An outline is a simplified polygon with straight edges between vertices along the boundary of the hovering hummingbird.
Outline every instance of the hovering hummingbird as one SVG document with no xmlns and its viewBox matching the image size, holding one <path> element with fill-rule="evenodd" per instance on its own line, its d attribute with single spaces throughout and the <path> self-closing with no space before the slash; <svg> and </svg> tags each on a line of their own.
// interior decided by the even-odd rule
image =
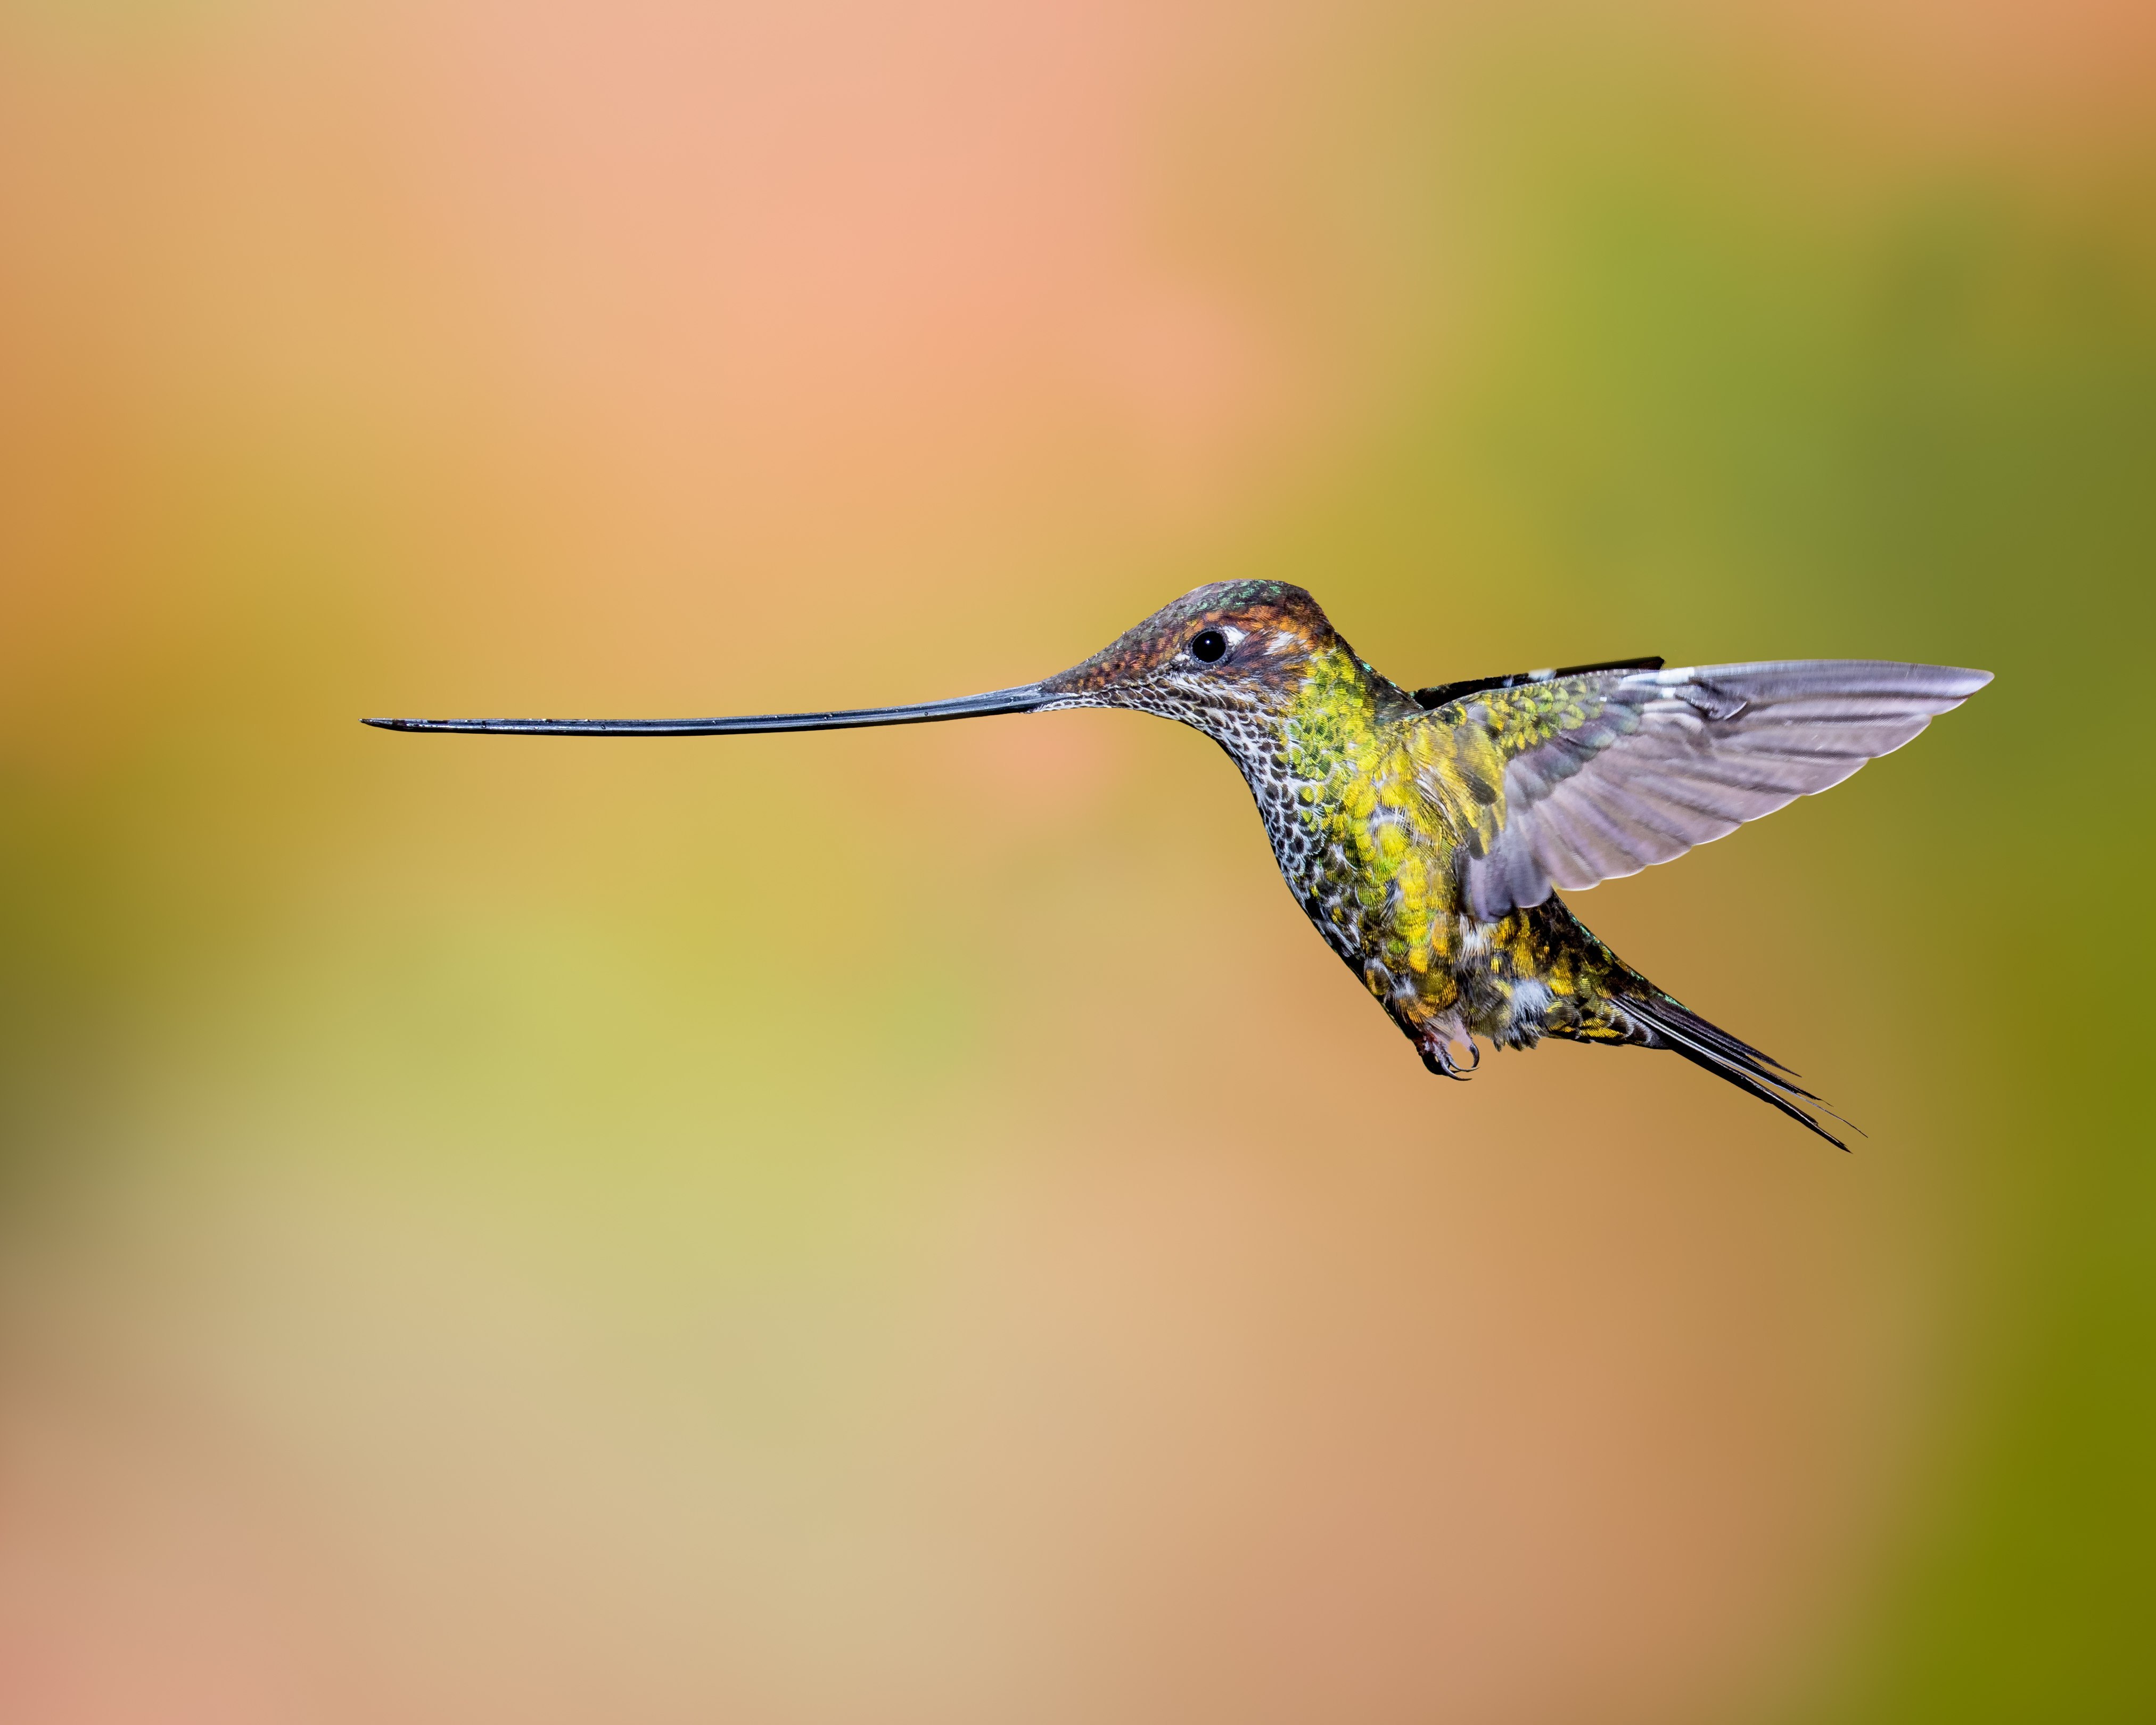
<svg viewBox="0 0 2156 1725">
<path fill-rule="evenodd" d="M 1805 1106 L 1831 1114 L 1786 1066 L 1707 1022 L 1620 961 L 1555 895 L 1637 872 L 1832 784 L 1902 745 L 1991 680 L 1982 671 L 1873 660 L 1782 661 L 1668 669 L 1653 657 L 1485 678 L 1407 691 L 1357 655 L 1305 589 L 1273 581 L 1205 584 L 1173 602 L 1078 666 L 1040 682 L 949 701 L 878 708 L 659 721 L 367 719 L 393 730 L 612 737 L 736 734 L 929 722 L 1077 707 L 1132 707 L 1202 731 L 1225 749 L 1250 786 L 1287 886 L 1319 932 L 1413 1043 L 1432 1074 L 1464 1079 L 1480 1064 L 1479 1036 L 1498 1048 L 1530 1048 L 1544 1037 L 1670 1050 L 1846 1148 Z"/>
</svg>

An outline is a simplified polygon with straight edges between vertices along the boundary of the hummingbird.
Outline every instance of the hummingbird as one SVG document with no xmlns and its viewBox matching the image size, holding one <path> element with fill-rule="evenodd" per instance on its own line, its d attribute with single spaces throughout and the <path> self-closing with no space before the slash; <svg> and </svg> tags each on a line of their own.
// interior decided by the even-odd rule
<svg viewBox="0 0 2156 1725">
<path fill-rule="evenodd" d="M 1191 726 L 1224 749 L 1251 791 L 1287 887 L 1317 930 L 1439 1076 L 1464 1080 L 1481 1064 L 1481 1044 L 1527 1050 L 1545 1038 L 1671 1051 L 1847 1149 L 1817 1117 L 1837 1117 L 1784 1065 L 1700 1016 L 1620 960 L 1557 896 L 1638 872 L 1848 778 L 1867 761 L 1898 748 L 1992 680 L 1984 671 L 1875 660 L 1793 660 L 1666 668 L 1659 657 L 1619 660 L 1404 688 L 1358 656 L 1305 588 L 1274 580 L 1204 584 L 1172 602 L 1076 666 L 1041 681 L 960 698 L 896 706 L 680 720 L 367 719 L 366 724 L 400 731 L 613 737 L 747 734 L 933 722 L 1082 707 L 1131 708 Z"/>
</svg>

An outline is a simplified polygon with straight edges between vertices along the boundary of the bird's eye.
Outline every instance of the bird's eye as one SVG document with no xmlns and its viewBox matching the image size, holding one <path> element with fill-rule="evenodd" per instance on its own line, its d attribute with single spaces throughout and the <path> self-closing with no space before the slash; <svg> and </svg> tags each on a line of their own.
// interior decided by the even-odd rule
<svg viewBox="0 0 2156 1725">
<path fill-rule="evenodd" d="M 1200 632 L 1191 641 L 1189 649 L 1193 656 L 1201 662 L 1209 664 L 1220 660 L 1228 651 L 1229 643 L 1224 634 L 1220 630 L 1209 629 Z"/>
</svg>

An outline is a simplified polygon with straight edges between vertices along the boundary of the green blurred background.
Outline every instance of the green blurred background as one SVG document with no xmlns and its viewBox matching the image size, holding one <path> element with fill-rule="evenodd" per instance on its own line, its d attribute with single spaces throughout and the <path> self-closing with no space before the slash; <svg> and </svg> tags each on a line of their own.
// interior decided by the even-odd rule
<svg viewBox="0 0 2156 1725">
<path fill-rule="evenodd" d="M 2128 1721 L 2156 1717 L 2156 1191 L 2134 1078 L 2148 816 L 2139 731 L 2156 509 L 2156 14 L 2101 0 L 1394 6 L 1172 0 L 7 0 L 0 49 L 0 1716 L 53 1721 L 1585 1722 Z M 670 714 L 928 698 L 1045 675 L 1197 581 L 1254 573 L 1307 583 L 1363 654 L 1407 683 L 1614 655 L 1909 657 L 1993 669 L 1995 687 L 1841 789 L 1577 906 L 1656 981 L 1799 1067 L 1871 1134 L 1845 1158 L 1676 1061 L 1553 1047 L 1437 1086 L 1301 922 L 1232 772 L 1193 733 L 1112 713 L 842 736 L 624 745 L 384 736 L 362 712 Z"/>
</svg>

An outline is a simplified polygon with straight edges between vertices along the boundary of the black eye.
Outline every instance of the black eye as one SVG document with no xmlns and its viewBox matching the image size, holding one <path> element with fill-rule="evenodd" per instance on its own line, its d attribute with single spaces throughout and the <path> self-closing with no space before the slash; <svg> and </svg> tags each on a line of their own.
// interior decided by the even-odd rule
<svg viewBox="0 0 2156 1725">
<path fill-rule="evenodd" d="M 1228 651 L 1229 643 L 1224 634 L 1220 630 L 1209 629 L 1198 633 L 1190 644 L 1190 651 L 1194 657 L 1204 663 L 1214 663 L 1224 657 Z"/>
</svg>

